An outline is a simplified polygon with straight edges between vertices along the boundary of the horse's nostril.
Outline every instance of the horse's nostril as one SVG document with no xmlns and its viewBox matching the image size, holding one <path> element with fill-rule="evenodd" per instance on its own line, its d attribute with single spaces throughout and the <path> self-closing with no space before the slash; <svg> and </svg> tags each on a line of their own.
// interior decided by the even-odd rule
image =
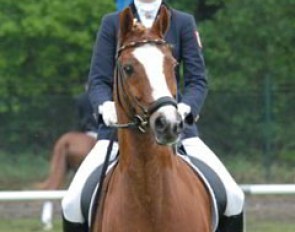
<svg viewBox="0 0 295 232">
<path fill-rule="evenodd" d="M 181 119 L 179 123 L 178 122 L 178 127 L 180 131 L 183 129 L 184 125 L 183 121 Z"/>
<path fill-rule="evenodd" d="M 173 126 L 172 131 L 173 133 L 177 134 L 181 133 L 181 132 L 183 128 L 183 123 L 184 122 L 180 121 L 178 122 Z"/>
<path fill-rule="evenodd" d="M 155 120 L 155 126 L 158 131 L 162 131 L 166 128 L 167 124 L 167 122 L 165 118 L 161 116 L 159 117 Z"/>
</svg>

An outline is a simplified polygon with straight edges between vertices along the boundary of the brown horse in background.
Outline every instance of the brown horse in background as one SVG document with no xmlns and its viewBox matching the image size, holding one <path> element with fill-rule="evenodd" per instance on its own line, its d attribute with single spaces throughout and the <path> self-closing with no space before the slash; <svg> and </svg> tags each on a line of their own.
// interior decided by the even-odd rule
<svg viewBox="0 0 295 232">
<path fill-rule="evenodd" d="M 54 147 L 51 155 L 50 168 L 49 174 L 47 179 L 41 183 L 37 183 L 33 186 L 40 190 L 56 190 L 64 187 L 64 183 L 67 175 L 69 171 L 73 170 L 77 170 L 80 165 L 95 144 L 96 142 L 96 138 L 85 133 L 81 132 L 67 132 L 58 138 L 54 145 Z M 43 226 L 43 230 L 51 230 L 53 226 L 52 222 L 53 212 L 53 201 L 44 201 L 43 207 L 41 215 L 41 219 Z"/>
<path fill-rule="evenodd" d="M 176 145 L 183 127 L 183 122 L 177 110 L 177 104 L 175 99 L 177 88 L 174 70 L 176 62 L 172 55 L 171 47 L 162 39 L 169 25 L 169 14 L 167 9 L 162 6 L 159 16 L 151 29 L 147 29 L 135 21 L 132 13 L 129 8 L 122 12 L 120 18 L 120 47 L 118 53 L 114 90 L 114 97 L 118 118 L 118 139 L 120 151 L 118 163 L 107 175 L 103 185 L 103 189 L 98 208 L 93 216 L 91 232 L 192 232 L 207 232 L 212 231 L 211 220 L 211 200 L 208 191 L 201 180 L 179 155 L 176 155 Z"/>
<path fill-rule="evenodd" d="M 46 180 L 40 183 L 36 184 L 36 188 L 43 190 L 55 190 L 59 189 L 63 186 L 65 179 L 67 173 L 71 170 L 77 170 L 83 160 L 90 151 L 96 142 L 95 138 L 86 134 L 82 132 L 68 132 L 59 137 L 54 146 L 51 156 L 49 176 Z"/>
</svg>

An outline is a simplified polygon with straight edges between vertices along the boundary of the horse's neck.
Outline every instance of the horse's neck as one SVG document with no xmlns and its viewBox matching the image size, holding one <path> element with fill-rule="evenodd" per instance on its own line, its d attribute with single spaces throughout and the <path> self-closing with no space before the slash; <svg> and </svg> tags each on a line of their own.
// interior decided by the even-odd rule
<svg viewBox="0 0 295 232">
<path fill-rule="evenodd" d="M 160 145 L 156 143 L 154 136 L 148 128 L 146 133 L 142 133 L 137 129 L 119 129 L 118 134 L 120 153 L 118 167 L 126 185 L 130 185 L 130 187 L 138 196 L 147 190 L 152 191 L 157 185 L 160 189 L 164 182 L 167 182 L 167 178 L 171 180 L 172 178 L 166 176 L 171 176 L 171 171 L 175 166 L 175 156 L 172 147 Z M 129 120 L 119 108 L 119 123 L 125 123 Z"/>
<path fill-rule="evenodd" d="M 163 176 L 167 174 L 167 170 L 172 170 L 175 157 L 174 156 L 172 147 L 159 145 L 155 142 L 153 136 L 148 133 L 144 134 L 129 130 L 124 130 L 119 133 L 120 159 L 119 161 L 121 170 L 122 170 L 126 173 L 131 182 L 142 182 L 149 183 L 153 185 L 160 181 Z M 151 186 L 144 186 L 148 188 Z"/>
<path fill-rule="evenodd" d="M 142 133 L 138 131 L 126 130 L 119 132 L 120 159 L 125 163 L 137 165 L 147 165 L 152 162 L 156 166 L 161 166 L 163 161 L 164 163 L 171 161 L 173 153 L 172 147 L 160 145 L 156 143 L 153 137 L 150 132 Z M 158 161 L 155 164 L 154 161 Z"/>
</svg>

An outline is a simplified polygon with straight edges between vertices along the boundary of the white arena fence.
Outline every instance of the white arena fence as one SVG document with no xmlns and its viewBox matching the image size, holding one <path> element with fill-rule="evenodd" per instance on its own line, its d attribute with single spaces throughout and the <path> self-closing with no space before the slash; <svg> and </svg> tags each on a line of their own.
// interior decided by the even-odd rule
<svg viewBox="0 0 295 232">
<path fill-rule="evenodd" d="M 60 190 L 56 191 L 0 191 L 0 202 L 3 201 L 16 201 L 37 200 L 61 200 L 65 194 L 67 192 L 64 190 Z M 251 184 L 247 185 L 241 185 L 241 187 L 245 193 L 245 194 L 250 195 L 274 195 L 278 194 L 282 195 L 289 194 L 295 194 L 295 184 L 272 184 L 254 185 Z"/>
<path fill-rule="evenodd" d="M 36 200 L 61 200 L 65 194 L 67 192 L 65 191 L 59 190 L 57 191 L 0 191 L 0 201 L 17 201 Z"/>
<path fill-rule="evenodd" d="M 44 201 L 43 208 L 41 215 L 41 221 L 43 225 L 43 230 L 51 230 L 53 226 L 52 222 L 53 218 L 53 205 L 51 201 L 56 200 L 61 200 L 64 196 L 66 192 L 65 190 L 60 190 L 58 191 L 0 191 L 0 204 L 4 201 L 28 201 L 35 200 Z M 295 184 L 282 184 L 254 185 L 248 184 L 250 185 L 241 185 L 241 189 L 242 188 L 246 195 L 284 195 L 295 194 Z"/>
</svg>

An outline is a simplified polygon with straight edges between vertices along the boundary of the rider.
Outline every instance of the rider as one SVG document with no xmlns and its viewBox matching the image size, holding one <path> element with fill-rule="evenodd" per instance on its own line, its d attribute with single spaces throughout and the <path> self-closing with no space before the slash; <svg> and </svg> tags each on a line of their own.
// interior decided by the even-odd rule
<svg viewBox="0 0 295 232">
<path fill-rule="evenodd" d="M 112 129 L 107 127 L 117 122 L 117 117 L 114 103 L 112 97 L 113 78 L 114 72 L 119 25 L 119 13 L 117 12 L 105 16 L 102 21 L 101 27 L 99 31 L 94 49 L 89 77 L 89 95 L 94 109 L 99 116 L 99 139 L 94 147 L 83 162 L 75 176 L 65 197 L 62 202 L 64 231 L 69 231 L 73 232 L 82 231 L 87 231 L 87 227 L 81 211 L 80 202 L 82 188 L 87 178 L 98 166 L 102 164 L 106 155 L 108 146 L 112 137 Z M 193 16 L 180 11 L 174 10 L 161 0 L 135 0 L 129 6 L 132 10 L 134 14 L 145 27 L 150 28 L 154 21 L 161 5 L 166 5 L 170 11 L 171 17 L 170 27 L 165 37 L 166 41 L 173 45 L 173 54 L 179 63 L 182 62 L 184 69 L 184 86 L 181 99 L 179 96 L 178 110 L 183 119 L 187 117 L 194 118 L 199 114 L 207 93 L 207 81 L 205 77 L 205 68 L 203 58 L 201 51 L 201 45 Z M 218 158 L 204 143 L 198 136 L 197 128 L 194 124 L 185 128 L 182 141 L 183 146 L 192 161 L 196 158 L 209 166 L 217 173 L 225 188 L 227 204 L 220 220 L 219 232 L 239 232 L 243 231 L 243 217 L 244 195 L 242 191 Z M 118 151 L 118 144 L 114 142 L 111 154 L 111 159 L 114 159 Z M 179 81 L 179 67 L 176 71 L 177 80 Z"/>
</svg>

